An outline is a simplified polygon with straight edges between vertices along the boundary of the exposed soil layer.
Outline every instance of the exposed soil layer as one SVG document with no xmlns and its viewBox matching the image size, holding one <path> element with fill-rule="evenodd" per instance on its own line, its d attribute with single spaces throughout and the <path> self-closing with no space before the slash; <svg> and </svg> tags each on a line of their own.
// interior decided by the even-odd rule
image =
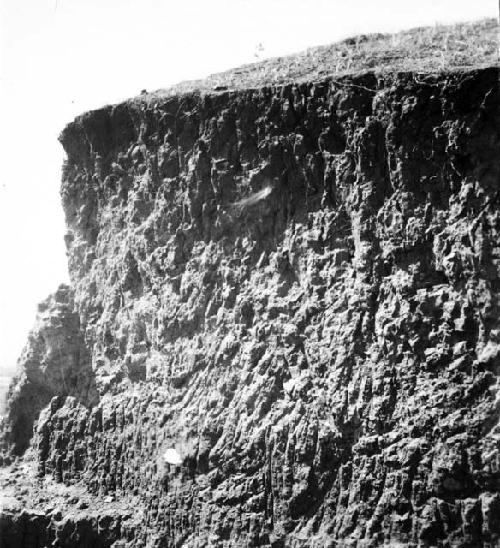
<svg viewBox="0 0 500 548">
<path fill-rule="evenodd" d="M 216 547 L 451 546 L 492 548 L 500 543 L 500 398 L 497 391 L 500 366 L 500 128 L 498 67 L 483 67 L 428 74 L 412 72 L 366 73 L 258 88 L 149 95 L 85 114 L 67 126 L 60 137 L 68 157 L 63 169 L 62 197 L 68 228 L 66 239 L 72 284 L 45 302 L 21 360 L 24 372 L 11 392 L 9 412 L 4 425 L 0 540 L 10 547 Z M 167 464 L 162 457 L 169 448 L 178 452 L 182 464 Z"/>
</svg>

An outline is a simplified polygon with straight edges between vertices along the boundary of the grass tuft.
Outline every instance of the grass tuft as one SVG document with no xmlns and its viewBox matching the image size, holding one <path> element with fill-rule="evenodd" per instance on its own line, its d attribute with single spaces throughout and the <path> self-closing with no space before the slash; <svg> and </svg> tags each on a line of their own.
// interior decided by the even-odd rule
<svg viewBox="0 0 500 548">
<path fill-rule="evenodd" d="M 258 63 L 246 65 L 200 80 L 184 82 L 167 89 L 142 95 L 141 99 L 150 100 L 160 96 L 175 95 L 197 91 L 219 91 L 254 88 L 270 85 L 319 81 L 327 78 L 368 71 L 377 73 L 398 72 L 434 73 L 499 65 L 498 37 L 499 25 L 497 19 L 484 19 L 477 22 L 416 28 L 394 34 L 375 34 L 355 36 L 330 45 L 315 47 L 294 55 L 269 59 Z"/>
</svg>

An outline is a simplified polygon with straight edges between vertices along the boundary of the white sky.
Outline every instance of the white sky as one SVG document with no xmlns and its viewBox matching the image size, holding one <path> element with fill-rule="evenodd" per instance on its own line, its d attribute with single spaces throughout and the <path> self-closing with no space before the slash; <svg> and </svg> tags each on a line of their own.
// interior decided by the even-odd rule
<svg viewBox="0 0 500 548">
<path fill-rule="evenodd" d="M 471 20 L 498 14 L 498 0 L 123 0 L 1 0 L 0 155 L 2 167 L 0 177 L 0 372 L 13 368 L 35 316 L 36 305 L 68 278 L 63 240 L 64 226 L 59 197 L 60 168 L 64 154 L 56 138 L 66 123 L 82 112 L 138 94 L 143 89 L 154 90 L 187 79 L 197 78 L 255 60 L 258 43 L 264 44 L 261 58 L 296 52 L 315 45 L 326 44 L 357 33 L 395 31 L 415 26 Z"/>
</svg>

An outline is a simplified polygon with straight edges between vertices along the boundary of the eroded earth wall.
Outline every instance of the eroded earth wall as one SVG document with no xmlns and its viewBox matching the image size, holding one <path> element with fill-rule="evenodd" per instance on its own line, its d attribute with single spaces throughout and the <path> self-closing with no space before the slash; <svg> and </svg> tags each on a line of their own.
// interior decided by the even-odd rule
<svg viewBox="0 0 500 548">
<path fill-rule="evenodd" d="M 70 304 L 78 319 L 78 355 L 88 380 L 71 379 L 31 421 L 35 429 L 25 459 L 34 461 L 37 475 L 27 491 L 35 510 L 5 511 L 3 533 L 14 543 L 27 538 L 33 548 L 55 541 L 57 546 L 239 547 L 428 546 L 495 547 L 500 541 L 499 449 L 500 283 L 500 134 L 498 68 L 433 75 L 405 73 L 381 76 L 366 74 L 315 83 L 248 90 L 149 96 L 82 115 L 66 128 L 60 137 L 67 153 L 61 189 L 69 233 L 66 237 L 73 291 Z M 77 502 L 66 495 L 57 512 L 40 493 L 54 486 L 78 492 Z M 183 459 L 180 465 L 164 463 L 163 454 L 173 447 Z M 33 384 L 25 378 L 11 398 L 21 398 Z M 38 519 L 44 532 L 29 534 L 26 524 Z"/>
</svg>

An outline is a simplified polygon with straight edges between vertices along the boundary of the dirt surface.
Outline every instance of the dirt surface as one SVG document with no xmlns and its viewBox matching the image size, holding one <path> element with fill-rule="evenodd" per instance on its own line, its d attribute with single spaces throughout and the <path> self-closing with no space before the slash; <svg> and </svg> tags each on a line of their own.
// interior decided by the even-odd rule
<svg viewBox="0 0 500 548">
<path fill-rule="evenodd" d="M 315 47 L 294 55 L 274 58 L 211 75 L 205 79 L 184 82 L 167 89 L 154 91 L 141 96 L 142 100 L 197 91 L 205 92 L 254 88 L 292 83 L 313 82 L 361 72 L 387 73 L 407 72 L 428 74 L 499 65 L 499 25 L 497 19 L 487 19 L 471 23 L 417 28 L 395 34 L 372 34 L 355 36 L 330 45 Z"/>
</svg>

